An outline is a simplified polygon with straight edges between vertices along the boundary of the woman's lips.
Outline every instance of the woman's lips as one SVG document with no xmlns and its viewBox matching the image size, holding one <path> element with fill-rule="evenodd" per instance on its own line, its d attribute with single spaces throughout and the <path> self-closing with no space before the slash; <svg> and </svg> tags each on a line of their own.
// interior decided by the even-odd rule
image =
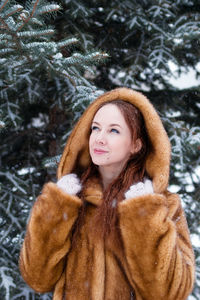
<svg viewBox="0 0 200 300">
<path fill-rule="evenodd" d="M 96 154 L 104 154 L 109 152 L 101 149 L 96 149 L 95 147 L 94 152 Z"/>
</svg>

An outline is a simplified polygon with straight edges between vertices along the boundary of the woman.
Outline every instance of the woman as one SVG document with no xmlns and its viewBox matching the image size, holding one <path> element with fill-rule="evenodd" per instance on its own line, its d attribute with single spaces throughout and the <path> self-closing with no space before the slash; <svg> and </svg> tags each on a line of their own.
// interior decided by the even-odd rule
<svg viewBox="0 0 200 300">
<path fill-rule="evenodd" d="M 85 112 L 70 135 L 58 168 L 58 180 L 56 184 L 51 182 L 46 184 L 33 207 L 20 257 L 20 268 L 25 281 L 34 289 L 39 292 L 54 291 L 53 300 L 127 300 L 131 299 L 144 300 L 185 300 L 192 290 L 194 279 L 194 257 L 189 236 L 188 228 L 179 197 L 167 191 L 169 173 L 170 153 L 170 144 L 166 133 L 159 117 L 155 110 L 145 96 L 128 88 L 119 88 L 106 93 L 93 102 Z"/>
</svg>

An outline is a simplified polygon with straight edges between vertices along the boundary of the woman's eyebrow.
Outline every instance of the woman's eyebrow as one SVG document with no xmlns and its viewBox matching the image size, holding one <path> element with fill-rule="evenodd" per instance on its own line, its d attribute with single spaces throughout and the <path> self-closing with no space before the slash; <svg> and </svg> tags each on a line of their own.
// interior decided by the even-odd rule
<svg viewBox="0 0 200 300">
<path fill-rule="evenodd" d="M 118 124 L 113 123 L 113 124 L 108 125 L 111 127 L 114 126 L 122 127 Z"/>
<path fill-rule="evenodd" d="M 121 126 L 120 125 L 116 123 L 111 123 L 113 124 L 109 124 L 109 127 L 117 126 L 121 128 Z M 99 125 L 101 124 L 96 121 L 93 121 L 92 124 L 96 124 Z"/>
<path fill-rule="evenodd" d="M 122 128 L 119 124 L 115 123 L 111 123 L 113 124 L 109 124 L 109 127 L 117 126 L 121 128 Z M 101 125 L 101 124 L 96 121 L 93 121 L 92 124 Z"/>
</svg>

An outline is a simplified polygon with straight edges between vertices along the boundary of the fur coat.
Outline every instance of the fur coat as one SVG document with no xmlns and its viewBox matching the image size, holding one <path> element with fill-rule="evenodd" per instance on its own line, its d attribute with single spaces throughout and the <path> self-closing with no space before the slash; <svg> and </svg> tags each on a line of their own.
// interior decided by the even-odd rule
<svg viewBox="0 0 200 300">
<path fill-rule="evenodd" d="M 146 161 L 146 169 L 153 183 L 154 193 L 127 199 L 119 203 L 117 208 L 119 227 L 119 235 L 117 240 L 111 231 L 109 238 L 103 239 L 93 231 L 93 221 L 97 209 L 104 199 L 101 185 L 92 178 L 84 189 L 84 200 L 88 203 L 85 218 L 74 247 L 71 244 L 74 223 L 77 219 L 82 200 L 77 196 L 68 195 L 52 182 L 45 184 L 41 194 L 35 203 L 32 210 L 20 256 L 20 269 L 25 281 L 36 291 L 41 292 L 53 291 L 53 300 L 60 300 L 183 300 L 187 298 L 192 289 L 194 281 L 194 256 L 190 240 L 186 219 L 178 195 L 167 192 L 169 174 L 170 154 L 170 144 L 168 138 L 158 114 L 145 96 L 135 91 L 125 88 L 119 88 L 104 94 L 91 104 L 80 119 L 71 134 L 64 150 L 58 169 L 58 179 L 64 175 L 73 172 L 79 174 L 87 168 L 90 163 L 88 144 L 91 122 L 101 103 L 118 99 L 130 102 L 140 109 L 143 115 L 148 134 L 152 144 L 152 150 Z"/>
</svg>

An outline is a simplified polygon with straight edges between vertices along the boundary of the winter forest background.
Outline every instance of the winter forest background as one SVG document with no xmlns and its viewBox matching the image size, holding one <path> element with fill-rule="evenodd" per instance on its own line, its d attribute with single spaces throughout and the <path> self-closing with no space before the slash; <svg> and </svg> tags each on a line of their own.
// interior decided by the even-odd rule
<svg viewBox="0 0 200 300">
<path fill-rule="evenodd" d="M 51 299 L 51 294 L 40 295 L 35 293 L 23 282 L 18 269 L 19 250 L 23 240 L 26 225 L 30 210 L 45 181 L 56 180 L 56 166 L 68 135 L 73 125 L 83 111 L 96 96 L 115 87 L 127 86 L 143 92 L 153 103 L 159 112 L 170 137 L 172 145 L 172 155 L 170 181 L 170 189 L 177 192 L 181 195 L 187 218 L 195 251 L 197 267 L 196 272 L 196 284 L 190 300 L 200 299 L 200 146 L 200 0 L 142 0 L 138 1 L 130 0 L 76 0 L 46 1 L 41 0 L 27 1 L 14 1 L 2 0 L 0 6 L 0 228 L 0 299 L 6 300 L 23 299 Z"/>
</svg>

